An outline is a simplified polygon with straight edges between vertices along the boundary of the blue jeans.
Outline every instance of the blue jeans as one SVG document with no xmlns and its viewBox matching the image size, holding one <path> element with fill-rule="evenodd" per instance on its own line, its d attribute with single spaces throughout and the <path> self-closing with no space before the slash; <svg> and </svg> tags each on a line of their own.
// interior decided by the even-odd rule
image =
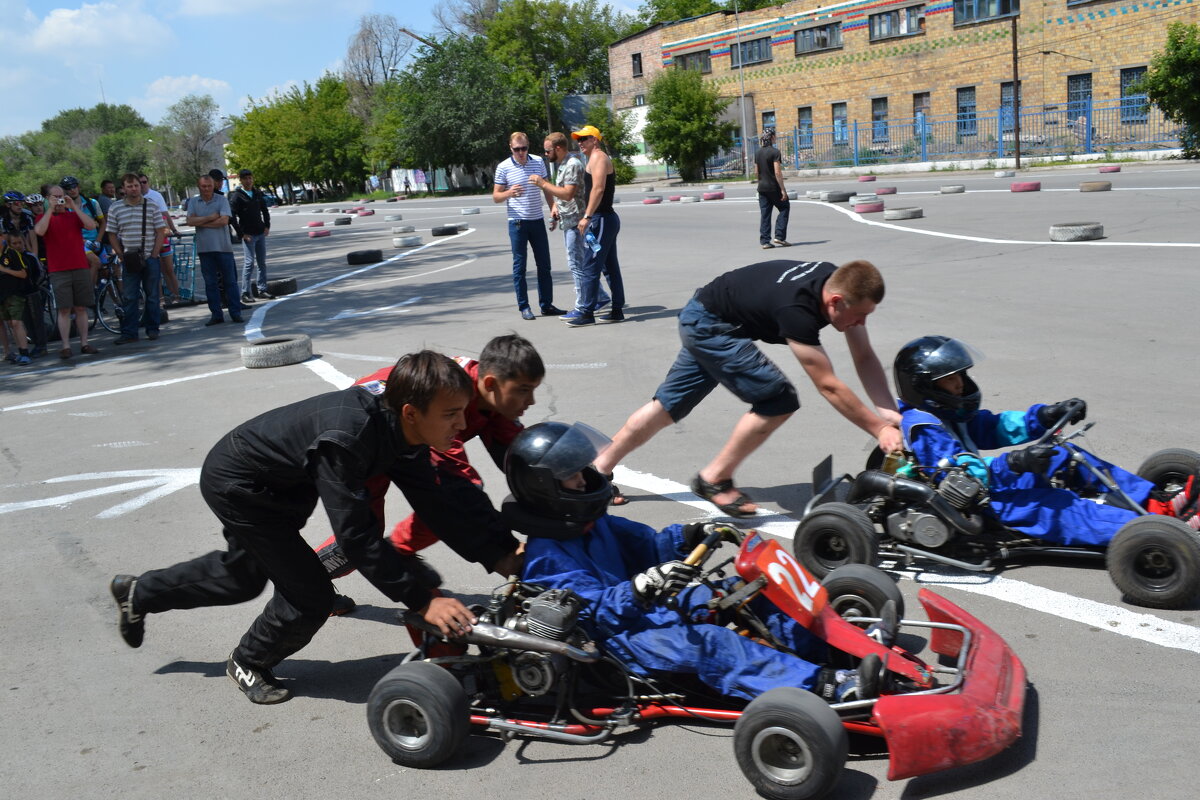
<svg viewBox="0 0 1200 800">
<path fill-rule="evenodd" d="M 140 293 L 145 292 L 145 325 L 147 334 L 158 334 L 161 316 L 160 303 L 161 277 L 160 259 L 146 256 L 145 267 L 140 275 L 135 275 L 125 270 L 122 286 L 122 301 L 123 313 L 121 329 L 121 338 L 138 339 L 139 324 L 142 320 L 140 305 Z"/>
<path fill-rule="evenodd" d="M 257 235 L 252 235 L 249 240 L 243 240 L 243 247 L 244 253 L 242 286 L 246 292 L 251 292 L 256 284 L 260 291 L 265 292 L 267 287 L 267 276 L 265 260 L 266 252 L 266 233 Z M 253 279 L 253 269 L 256 263 L 258 267 L 257 285 Z"/>
<path fill-rule="evenodd" d="M 519 310 L 523 311 L 529 308 L 526 277 L 527 245 L 532 249 L 537 271 L 537 287 L 539 306 L 543 311 L 553 306 L 553 291 L 548 238 L 544 220 L 521 220 L 509 219 L 508 228 L 513 258 L 512 274 L 513 284 Z"/>
<path fill-rule="evenodd" d="M 620 230 L 620 219 L 614 211 L 594 214 L 587 229 L 601 244 L 598 252 L 584 245 L 585 262 L 579 295 L 577 310 L 586 314 L 592 314 L 600 301 L 600 277 L 602 272 L 607 275 L 612 301 L 612 309 L 617 312 L 625 306 L 625 297 L 616 246 L 616 240 Z"/>
<path fill-rule="evenodd" d="M 243 307 L 240 303 L 235 260 L 232 252 L 199 252 L 200 265 L 205 285 L 207 304 L 213 319 L 223 319 L 220 291 L 221 283 L 225 292 L 225 301 L 231 317 L 239 317 Z"/>
<path fill-rule="evenodd" d="M 780 199 L 780 193 L 776 192 L 769 194 L 759 192 L 758 197 L 760 212 L 760 244 L 768 244 L 771 240 L 771 216 L 772 208 L 777 209 L 779 213 L 776 220 L 774 238 L 780 240 L 786 240 L 790 211 L 790 202 L 787 198 Z"/>
<path fill-rule="evenodd" d="M 586 259 L 584 236 L 580 234 L 576 225 L 563 228 L 567 262 L 569 268 L 571 272 L 575 291 L 575 307 L 579 307 L 579 303 Z M 602 304 L 611 300 L 608 294 L 598 283 L 597 288 L 597 304 Z"/>
</svg>

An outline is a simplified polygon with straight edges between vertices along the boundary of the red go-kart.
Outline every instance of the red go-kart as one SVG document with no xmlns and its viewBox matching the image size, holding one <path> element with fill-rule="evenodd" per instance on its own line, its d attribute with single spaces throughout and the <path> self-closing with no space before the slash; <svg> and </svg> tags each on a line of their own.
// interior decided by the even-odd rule
<svg viewBox="0 0 1200 800">
<path fill-rule="evenodd" d="M 899 620 L 898 628 L 910 642 L 912 629 L 923 629 L 936 661 L 927 661 L 863 627 L 877 622 L 889 601 L 902 610 L 904 601 L 893 580 L 871 565 L 849 565 L 817 581 L 785 549 L 755 533 L 712 524 L 688 561 L 703 566 L 724 538 L 741 541 L 737 556 L 705 570 L 701 579 L 716 591 L 709 607 L 743 634 L 783 651 L 787 649 L 749 609 L 749 600 L 761 595 L 830 645 L 831 654 L 851 666 L 873 652 L 882 659 L 886 675 L 880 697 L 831 704 L 800 688 L 774 688 L 750 702 L 723 697 L 682 675 L 640 676 L 588 638 L 576 621 L 583 600 L 567 589 L 546 589 L 513 579 L 495 592 L 488 606 L 474 608 L 479 622 L 463 639 L 446 641 L 420 617 L 410 613 L 404 619 L 417 633 L 418 647 L 373 687 L 367 707 L 368 724 L 378 745 L 399 765 L 427 769 L 452 758 L 470 732 L 528 736 L 579 744 L 605 741 L 620 729 L 670 719 L 734 724 L 734 755 L 743 773 L 762 796 L 784 800 L 822 797 L 837 783 L 848 753 L 847 731 L 883 738 L 890 753 L 888 779 L 897 780 L 980 761 L 1004 750 L 1021 735 L 1026 679 L 1022 663 L 998 634 L 950 601 L 924 588 L 919 595 L 929 621 Z M 724 569 L 732 564 L 739 581 L 725 581 Z"/>
</svg>

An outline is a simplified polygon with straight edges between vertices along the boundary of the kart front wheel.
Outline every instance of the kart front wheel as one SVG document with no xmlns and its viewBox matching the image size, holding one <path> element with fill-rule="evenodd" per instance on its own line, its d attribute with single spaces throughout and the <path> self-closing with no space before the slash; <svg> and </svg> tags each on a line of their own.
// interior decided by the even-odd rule
<svg viewBox="0 0 1200 800">
<path fill-rule="evenodd" d="M 795 687 L 779 687 L 764 693 L 749 704 L 735 725 L 733 738 L 736 760 L 744 775 L 762 796 L 776 800 L 806 800 L 825 796 L 838 781 L 847 757 L 847 736 L 836 712 L 814 694 Z"/>
<path fill-rule="evenodd" d="M 1172 448 L 1158 451 L 1150 455 L 1136 471 L 1138 476 L 1154 484 L 1156 489 L 1172 494 L 1184 489 L 1189 476 L 1200 474 L 1200 453 L 1185 448 Z"/>
<path fill-rule="evenodd" d="M 828 595 L 828 604 L 843 617 L 880 617 L 885 604 L 890 600 L 894 603 L 897 617 L 904 618 L 904 599 L 895 581 L 879 568 L 864 564 L 847 564 L 831 571 L 821 582 Z"/>
<path fill-rule="evenodd" d="M 1200 536 L 1184 523 L 1170 517 L 1150 515 L 1135 518 L 1122 526 L 1110 543 L 1106 555 L 1106 566 L 1114 583 L 1132 603 L 1153 608 L 1178 608 L 1200 593 Z"/>
<path fill-rule="evenodd" d="M 417 661 L 397 666 L 381 679 L 370 692 L 367 708 L 368 723 L 371 732 L 380 748 L 400 766 L 427 768 L 437 766 L 455 753 L 468 735 L 470 720 L 466 693 L 457 680 L 444 668 L 427 662 Z"/>
<path fill-rule="evenodd" d="M 832 502 L 819 505 L 798 524 L 792 548 L 798 561 L 816 577 L 823 578 L 832 570 L 847 564 L 865 564 L 874 566 L 878 556 L 878 542 L 874 524 L 863 510 L 845 503 Z"/>
</svg>

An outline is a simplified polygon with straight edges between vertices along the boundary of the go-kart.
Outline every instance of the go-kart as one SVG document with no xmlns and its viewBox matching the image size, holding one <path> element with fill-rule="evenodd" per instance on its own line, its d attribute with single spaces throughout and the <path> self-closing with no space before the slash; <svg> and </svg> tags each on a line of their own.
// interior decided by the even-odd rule
<svg viewBox="0 0 1200 800">
<path fill-rule="evenodd" d="M 936 465 L 917 464 L 911 452 L 885 459 L 877 447 L 859 476 L 832 476 L 832 457 L 828 457 L 813 470 L 814 495 L 806 507 L 794 538 L 793 551 L 797 559 L 818 578 L 845 564 L 879 564 L 883 559 L 907 566 L 918 560 L 933 561 L 971 571 L 987 571 L 1006 561 L 1033 556 L 1063 556 L 1104 559 L 1110 577 L 1128 601 L 1151 608 L 1179 608 L 1200 594 L 1200 533 L 1178 518 L 1151 512 L 1123 492 L 1109 473 L 1084 457 L 1090 454 L 1073 441 L 1095 425 L 1093 421 L 1068 433 L 1064 430 L 1070 413 L 1065 415 L 1037 442 L 1067 449 L 1071 457 L 1066 467 L 1089 471 L 1108 491 L 1077 492 L 1086 499 L 1118 505 L 1139 514 L 1120 528 L 1106 546 L 1062 546 L 1027 536 L 1002 524 L 988 509 L 987 490 L 964 469 L 944 461 Z M 1135 474 L 1155 484 L 1156 495 L 1182 498 L 1186 487 L 1200 492 L 1200 477 L 1188 482 L 1190 476 L 1200 475 L 1200 453 L 1179 448 L 1158 451 L 1145 460 Z M 1050 478 L 1056 488 L 1069 488 L 1060 472 Z"/>
<path fill-rule="evenodd" d="M 725 526 L 711 525 L 687 562 L 702 567 L 700 581 L 714 590 L 708 608 L 742 633 L 774 648 L 787 649 L 748 607 L 760 595 L 829 644 L 832 657 L 851 667 L 873 652 L 883 660 L 882 688 L 879 697 L 831 703 L 799 688 L 775 688 L 750 701 L 722 697 L 685 675 L 640 675 L 588 638 L 578 619 L 588 612 L 579 596 L 566 589 L 548 589 L 513 579 L 494 592 L 488 605 L 473 608 L 479 621 L 462 639 L 447 640 L 415 613 L 403 615 L 411 630 L 418 627 L 417 648 L 374 686 L 367 707 L 368 725 L 378 745 L 399 765 L 428 769 L 452 757 L 470 732 L 535 737 L 576 744 L 602 742 L 623 728 L 667 720 L 732 724 L 735 756 L 741 770 L 763 796 L 783 800 L 823 797 L 836 783 L 847 757 L 847 730 L 883 738 L 890 752 L 889 779 L 897 780 L 983 760 L 1010 746 L 1021 733 L 1026 684 L 1024 665 L 999 635 L 955 604 L 924 588 L 919 595 L 929 621 L 898 620 L 904 600 L 892 579 L 874 567 L 853 564 L 832 572 L 820 583 L 775 542 Z M 931 663 L 893 643 L 893 636 L 859 626 L 889 626 L 911 641 L 911 629 L 925 629 L 930 651 L 941 657 Z M 703 566 L 723 539 L 740 542 L 737 555 L 709 568 Z M 738 578 L 726 580 L 725 571 L 731 564 Z M 456 644 L 459 654 L 435 655 Z"/>
</svg>

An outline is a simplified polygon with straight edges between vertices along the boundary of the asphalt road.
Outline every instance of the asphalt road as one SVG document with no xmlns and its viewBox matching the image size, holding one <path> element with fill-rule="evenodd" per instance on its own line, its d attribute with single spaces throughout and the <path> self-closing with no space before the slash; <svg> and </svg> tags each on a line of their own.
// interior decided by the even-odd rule
<svg viewBox="0 0 1200 800">
<path fill-rule="evenodd" d="M 582 420 L 611 433 L 653 392 L 679 348 L 673 317 L 696 288 L 726 270 L 771 257 L 874 261 L 885 274 L 889 293 L 868 327 L 885 364 L 905 341 L 929 332 L 959 336 L 987 355 L 973 372 L 991 409 L 1083 396 L 1097 425 L 1086 439 L 1090 449 L 1130 469 L 1165 446 L 1200 448 L 1192 422 L 1200 402 L 1195 299 L 1200 295 L 1200 167 L 1193 164 L 1125 165 L 1121 174 L 1098 176 L 1095 165 L 1022 173 L 1021 180 L 1042 180 L 1041 193 L 1014 193 L 990 172 L 881 177 L 874 185 L 843 178 L 788 181 L 797 190 L 899 188 L 887 206 L 922 206 L 925 218 L 895 224 L 820 202 L 793 202 L 789 250 L 759 251 L 753 187 L 727 185 L 725 201 L 642 205 L 640 187 L 622 188 L 620 250 L 629 299 L 626 323 L 573 330 L 553 319 L 521 320 L 513 302 L 503 208 L 484 198 L 373 203 L 376 214 L 311 241 L 302 224 L 334 215 L 277 211 L 268 247 L 271 274 L 296 276 L 301 292 L 255 308 L 246 325 L 204 328 L 205 306 L 175 310 L 159 341 L 117 348 L 100 335 L 101 355 L 0 370 L 0 513 L 5 545 L 0 574 L 5 596 L 0 784 L 4 797 L 87 798 L 239 797 L 660 798 L 753 796 L 734 763 L 728 729 L 673 724 L 626 733 L 608 744 L 587 747 L 472 737 L 463 757 L 438 770 L 413 771 L 391 764 L 370 739 L 363 708 L 371 687 L 410 647 L 389 603 L 356 574 L 340 582 L 361 611 L 329 623 L 309 646 L 276 670 L 298 696 L 279 707 L 247 703 L 224 676 L 224 662 L 261 603 L 153 616 L 142 649 L 130 651 L 118 637 L 107 583 L 113 574 L 158 568 L 223 545 L 194 483 L 205 453 L 225 431 L 265 410 L 333 388 L 422 347 L 471 356 L 493 335 L 515 330 L 535 342 L 550 370 L 526 421 Z M 932 585 L 998 630 L 1023 658 L 1031 681 L 1024 739 L 992 762 L 890 784 L 884 755 L 853 753 L 836 794 L 843 798 L 1191 798 L 1200 777 L 1195 758 L 1200 607 L 1148 613 L 1123 603 L 1103 568 L 1086 563 L 1019 566 L 983 577 L 924 571 L 900 582 L 913 613 L 917 585 Z M 786 538 L 810 494 L 809 471 L 827 453 L 841 470 L 858 470 L 872 443 L 822 402 L 784 347 L 768 349 L 797 384 L 804 406 L 739 473 L 739 484 L 764 505 L 762 527 Z M 691 475 L 717 451 L 744 407 L 719 389 L 693 415 L 629 457 L 617 477 L 634 501 L 618 513 L 657 526 L 706 518 L 713 510 L 685 490 Z M 316 358 L 307 364 L 247 372 L 238 355 L 245 336 L 302 333 L 312 336 Z M 496 581 L 438 545 L 429 556 L 457 593 L 484 596 Z M 1087 244 L 1049 244 L 1049 223 L 1102 221 L 1108 238 Z M 570 306 L 571 289 L 557 233 L 551 236 L 558 306 Z M 395 251 L 390 228 L 414 224 L 428 246 Z M 346 266 L 346 251 L 381 247 L 388 261 L 364 268 Z M 477 449 L 472 451 L 497 502 L 505 493 L 502 476 Z M 843 340 L 831 331 L 824 342 L 842 374 L 853 373 Z M 1079 193 L 1078 183 L 1102 178 L 1113 180 L 1113 192 Z M 305 532 L 313 544 L 326 538 L 329 524 L 318 514 Z M 472 225 L 457 237 L 430 238 L 431 225 Z M 698 194 L 705 187 L 659 188 L 658 194 Z M 392 492 L 389 525 L 405 510 Z M 939 194 L 947 183 L 967 186 L 964 194 Z"/>
</svg>

